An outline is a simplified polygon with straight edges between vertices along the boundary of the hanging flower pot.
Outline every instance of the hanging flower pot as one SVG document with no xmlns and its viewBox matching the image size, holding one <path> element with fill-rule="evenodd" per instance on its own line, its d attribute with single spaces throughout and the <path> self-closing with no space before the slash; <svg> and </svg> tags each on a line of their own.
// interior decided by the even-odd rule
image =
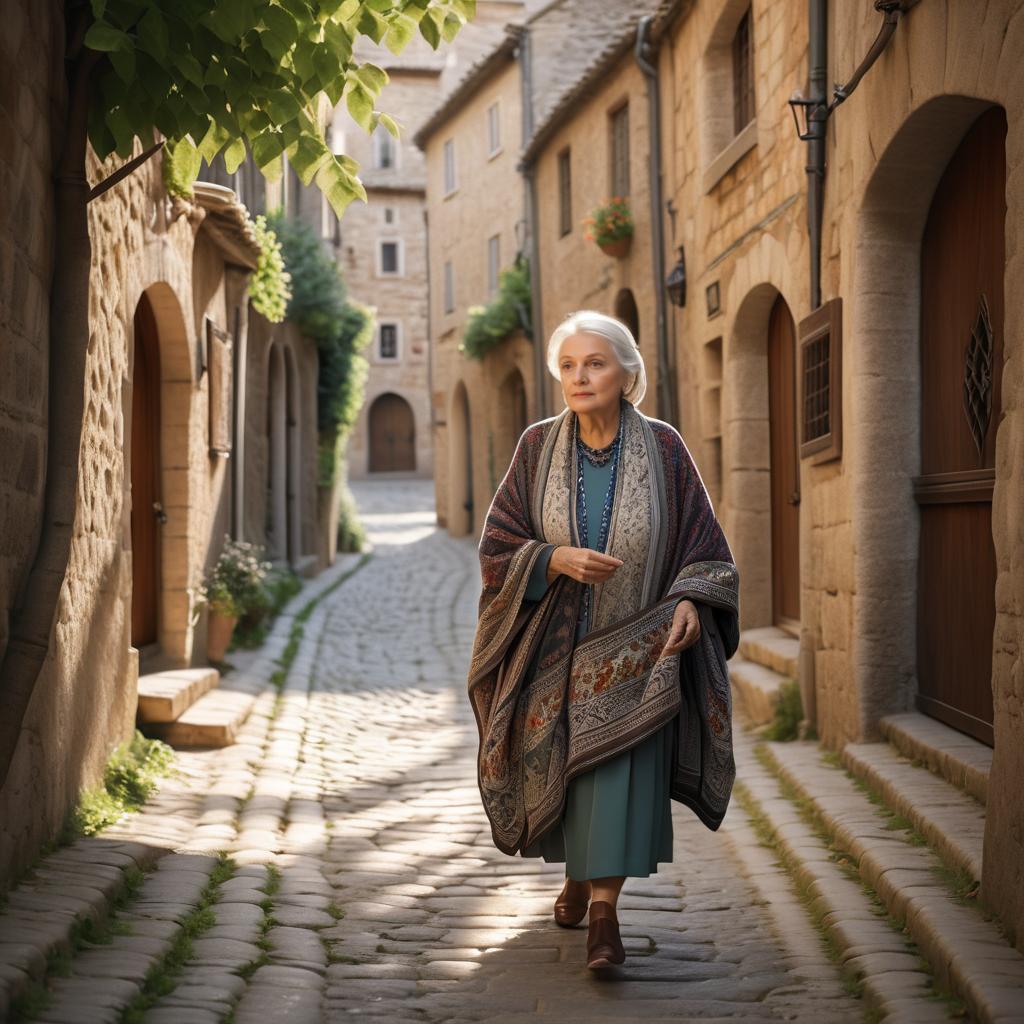
<svg viewBox="0 0 1024 1024">
<path fill-rule="evenodd" d="M 226 653 L 239 617 L 215 611 L 211 611 L 208 618 L 207 639 L 207 655 L 209 660 L 216 663 L 223 662 Z"/>
<path fill-rule="evenodd" d="M 585 240 L 594 241 L 605 254 L 617 258 L 622 258 L 629 252 L 634 228 L 627 199 L 614 195 L 610 200 L 593 211 L 592 215 L 584 219 L 583 224 L 586 229 Z"/>
<path fill-rule="evenodd" d="M 624 257 L 630 251 L 632 236 L 628 235 L 612 240 L 598 243 L 600 248 L 606 255 L 617 258 Z"/>
</svg>

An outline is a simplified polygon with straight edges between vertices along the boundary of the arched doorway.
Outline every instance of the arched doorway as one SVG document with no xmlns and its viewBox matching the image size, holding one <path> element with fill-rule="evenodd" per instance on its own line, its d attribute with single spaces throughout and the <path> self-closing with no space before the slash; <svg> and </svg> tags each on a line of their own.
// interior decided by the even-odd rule
<svg viewBox="0 0 1024 1024">
<path fill-rule="evenodd" d="M 415 436 L 415 422 L 412 407 L 402 396 L 392 393 L 385 393 L 378 396 L 370 406 L 369 417 L 370 447 L 369 472 L 402 471 L 414 471 L 416 467 Z"/>
<path fill-rule="evenodd" d="M 800 611 L 799 511 L 799 471 L 796 428 L 795 327 L 788 305 L 782 295 L 778 294 L 769 314 L 767 338 L 769 401 L 772 605 L 773 623 L 795 632 L 799 627 Z"/>
<path fill-rule="evenodd" d="M 132 380 L 131 452 L 130 456 L 131 496 L 132 598 L 131 645 L 140 650 L 155 646 L 159 639 L 159 596 L 161 583 L 160 528 L 164 514 L 161 502 L 161 376 L 159 342 L 156 318 L 148 296 L 143 293 L 135 310 Z"/>
<path fill-rule="evenodd" d="M 631 290 L 627 288 L 620 291 L 616 296 L 614 303 L 614 315 L 628 326 L 638 345 L 640 345 L 640 329 L 638 309 L 635 298 Z"/>
<path fill-rule="evenodd" d="M 449 531 L 452 536 L 462 536 L 474 532 L 473 467 L 473 457 L 470 414 L 467 391 L 463 382 L 459 381 L 454 389 L 448 423 L 449 473 Z"/>
<path fill-rule="evenodd" d="M 917 608 L 918 709 L 992 746 L 993 741 L 992 650 L 995 610 L 996 561 L 992 533 L 992 497 L 995 478 L 995 435 L 1001 412 L 1005 195 L 1005 112 L 994 107 L 975 120 L 949 161 L 932 199 L 921 243 L 920 365 L 921 369 L 920 474 L 914 481 L 914 496 L 920 511 Z"/>
</svg>

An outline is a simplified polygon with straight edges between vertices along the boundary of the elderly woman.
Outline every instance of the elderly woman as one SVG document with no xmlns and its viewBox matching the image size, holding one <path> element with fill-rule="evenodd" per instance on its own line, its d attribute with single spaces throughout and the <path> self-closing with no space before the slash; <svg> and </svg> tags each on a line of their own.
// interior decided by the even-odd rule
<svg viewBox="0 0 1024 1024">
<path fill-rule="evenodd" d="M 566 409 L 527 428 L 489 508 L 479 547 L 483 587 L 468 684 L 479 733 L 478 783 L 496 846 L 505 853 L 566 863 L 566 882 L 553 908 L 556 924 L 573 927 L 589 912 L 587 967 L 600 968 L 625 962 L 615 906 L 626 876 L 647 876 L 673 857 L 671 798 L 689 806 L 709 829 L 719 828 L 735 780 L 727 661 L 738 645 L 738 576 L 729 547 L 683 439 L 671 425 L 636 411 L 647 385 L 641 353 L 628 328 L 614 317 L 587 310 L 573 313 L 556 328 L 548 344 L 548 369 L 561 382 Z"/>
</svg>

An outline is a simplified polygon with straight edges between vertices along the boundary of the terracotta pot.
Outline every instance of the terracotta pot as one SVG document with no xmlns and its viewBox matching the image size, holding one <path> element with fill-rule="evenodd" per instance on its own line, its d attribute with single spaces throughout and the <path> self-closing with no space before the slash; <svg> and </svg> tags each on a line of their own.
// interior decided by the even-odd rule
<svg viewBox="0 0 1024 1024">
<path fill-rule="evenodd" d="M 210 662 L 222 662 L 231 639 L 238 617 L 215 612 L 211 612 L 208 617 L 207 642 L 207 654 Z"/>
<path fill-rule="evenodd" d="M 629 251 L 632 239 L 632 235 L 624 237 L 607 242 L 599 243 L 599 246 L 604 253 L 613 257 L 620 258 L 626 255 Z"/>
</svg>

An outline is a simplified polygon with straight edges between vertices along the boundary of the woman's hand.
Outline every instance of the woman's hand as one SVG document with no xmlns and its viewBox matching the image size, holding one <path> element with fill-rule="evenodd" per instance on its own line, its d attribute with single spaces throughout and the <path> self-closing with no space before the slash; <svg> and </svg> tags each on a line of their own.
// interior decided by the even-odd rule
<svg viewBox="0 0 1024 1024">
<path fill-rule="evenodd" d="M 666 644 L 662 651 L 662 655 L 671 655 L 692 646 L 701 635 L 701 626 L 699 616 L 694 603 L 688 599 L 683 599 L 677 605 L 674 612 L 672 627 Z"/>
<path fill-rule="evenodd" d="M 563 545 L 559 545 L 554 548 L 548 564 L 548 577 L 550 583 L 558 574 L 563 573 L 581 582 L 590 584 L 604 581 L 622 564 L 622 560 L 589 548 L 579 548 Z"/>
</svg>

